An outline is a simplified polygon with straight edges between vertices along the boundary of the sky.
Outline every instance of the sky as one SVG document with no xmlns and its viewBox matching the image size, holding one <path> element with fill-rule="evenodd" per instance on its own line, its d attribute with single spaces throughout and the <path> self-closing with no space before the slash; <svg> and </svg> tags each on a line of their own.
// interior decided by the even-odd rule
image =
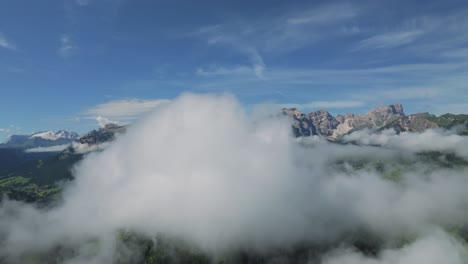
<svg viewBox="0 0 468 264">
<path fill-rule="evenodd" d="M 160 105 L 168 102 L 182 93 L 231 93 L 243 104 L 249 106 L 261 103 L 296 106 L 305 112 L 325 108 L 334 114 L 351 112 L 362 113 L 377 106 L 402 102 L 406 113 L 426 112 L 435 113 L 468 113 L 468 4 L 465 0 L 423 1 L 216 1 L 87 0 L 0 0 L 0 128 L 0 142 L 11 134 L 22 134 L 36 131 L 66 129 L 84 133 L 108 121 L 130 123 Z"/>
</svg>

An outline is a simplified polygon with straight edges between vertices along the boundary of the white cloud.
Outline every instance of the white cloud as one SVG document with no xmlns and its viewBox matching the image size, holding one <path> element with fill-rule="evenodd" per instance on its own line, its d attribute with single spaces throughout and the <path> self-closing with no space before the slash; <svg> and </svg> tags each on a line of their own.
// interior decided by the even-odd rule
<svg viewBox="0 0 468 264">
<path fill-rule="evenodd" d="M 233 48 L 233 49 L 247 57 L 251 64 L 252 71 L 259 79 L 263 79 L 264 77 L 265 64 L 262 57 L 259 52 L 255 46 L 243 40 L 241 36 L 237 35 L 237 33 L 228 33 L 224 32 L 222 26 L 216 25 L 218 26 L 206 27 L 199 30 L 198 34 L 205 35 L 209 36 L 207 42 L 210 45 L 222 45 Z"/>
<path fill-rule="evenodd" d="M 63 34 L 60 38 L 60 46 L 58 50 L 58 54 L 63 58 L 65 58 L 69 57 L 73 55 L 78 51 L 78 47 L 74 42 L 71 36 L 67 34 Z"/>
<path fill-rule="evenodd" d="M 17 49 L 15 45 L 10 42 L 1 32 L 0 35 L 0 47 L 7 49 L 14 50 L 16 50 Z"/>
<path fill-rule="evenodd" d="M 354 18 L 357 16 L 357 10 L 352 6 L 348 4 L 336 4 L 334 5 L 326 5 L 318 8 L 314 8 L 296 15 L 294 17 L 287 19 L 287 23 L 293 25 L 316 24 L 327 24 L 334 23 Z"/>
<path fill-rule="evenodd" d="M 208 77 L 225 76 L 233 75 L 244 76 L 254 76 L 260 79 L 264 79 L 264 73 L 265 67 L 261 59 L 256 63 L 251 66 L 240 66 L 232 67 L 214 66 L 206 68 L 197 68 L 195 73 L 200 76 Z"/>
<path fill-rule="evenodd" d="M 466 147 L 468 144 L 468 137 L 455 134 L 453 131 L 446 131 L 435 129 L 429 129 L 423 132 L 419 133 L 403 132 L 398 134 L 392 129 L 385 130 L 380 133 L 376 133 L 370 130 L 363 129 L 344 136 L 343 140 L 347 142 L 354 141 L 364 145 L 375 145 L 394 148 L 403 151 L 420 152 L 429 151 L 452 152 L 460 156 L 468 159 L 468 150 Z"/>
<path fill-rule="evenodd" d="M 323 95 L 340 94 L 339 98 L 354 101 L 363 101 L 370 106 L 402 103 L 406 105 L 411 112 L 420 111 L 438 114 L 448 112 L 463 113 L 468 111 L 463 108 L 465 103 L 463 99 L 468 95 L 468 78 L 466 73 L 468 65 L 464 60 L 456 62 L 428 63 L 390 64 L 382 66 L 327 68 L 294 68 L 270 67 L 263 72 L 264 79 L 252 78 L 252 73 L 248 66 L 235 68 L 217 67 L 198 68 L 196 74 L 200 76 L 209 76 L 218 78 L 206 78 L 201 82 L 199 78 L 188 80 L 182 85 L 188 85 L 200 91 L 209 92 L 217 92 L 228 89 L 239 95 L 260 95 L 274 101 L 278 91 L 284 92 L 295 99 L 286 98 L 278 102 L 297 104 L 299 97 L 301 102 L 317 100 L 317 92 L 322 91 L 323 87 L 331 87 Z M 324 100 L 330 99 L 321 95 L 319 99 Z"/>
<path fill-rule="evenodd" d="M 341 28 L 341 32 L 346 35 L 350 35 L 359 34 L 361 32 L 361 28 L 355 25 L 351 26 L 342 26 Z"/>
<path fill-rule="evenodd" d="M 9 127 L 0 128 L 0 133 L 3 134 L 8 137 L 14 134 L 24 134 L 24 131 L 23 133 L 22 128 L 15 125 L 9 125 Z M 1 142 L 3 137 L 0 137 L 0 142 Z M 8 138 L 5 139 L 8 140 Z"/>
<path fill-rule="evenodd" d="M 65 150 L 68 146 L 69 148 L 70 144 L 63 144 L 65 145 L 61 145 L 46 147 L 40 147 L 28 149 L 25 150 L 25 152 L 29 153 L 46 152 L 59 152 Z"/>
<path fill-rule="evenodd" d="M 447 113 L 458 114 L 468 114 L 468 103 L 457 103 L 449 102 L 451 103 L 437 104 L 431 105 L 431 112 L 435 114 L 443 114 Z"/>
<path fill-rule="evenodd" d="M 380 89 L 376 89 L 372 94 L 358 93 L 353 95 L 353 97 L 365 99 L 370 100 L 375 100 L 375 98 L 378 98 L 392 100 L 399 100 L 422 99 L 431 99 L 436 98 L 440 96 L 443 96 L 447 89 L 440 88 L 434 87 L 407 87 L 405 88 L 398 88 Z"/>
<path fill-rule="evenodd" d="M 262 57 L 261 56 L 258 51 L 254 48 L 251 48 L 246 51 L 251 62 L 254 74 L 260 79 L 264 79 L 265 64 Z"/>
<path fill-rule="evenodd" d="M 300 104 L 280 104 L 280 106 L 288 108 L 309 109 L 331 109 L 346 108 L 350 108 L 361 107 L 365 105 L 365 102 L 359 101 L 347 100 L 344 100 L 340 101 L 313 101 L 308 103 Z"/>
<path fill-rule="evenodd" d="M 442 53 L 442 55 L 447 57 L 450 58 L 457 59 L 461 59 L 466 60 L 464 59 L 468 58 L 468 48 L 452 48 L 454 49 L 447 50 Z"/>
<path fill-rule="evenodd" d="M 84 114 L 91 116 L 95 119 L 102 121 L 112 121 L 107 118 L 117 120 L 113 122 L 134 120 L 141 117 L 146 114 L 163 105 L 168 103 L 170 101 L 166 99 L 151 100 L 133 99 L 125 99 L 123 100 L 116 100 L 105 103 L 99 104 L 85 111 Z"/>
<path fill-rule="evenodd" d="M 411 31 L 406 31 L 385 33 L 373 36 L 363 40 L 357 45 L 356 49 L 360 50 L 365 49 L 373 49 L 392 48 L 404 45 L 411 43 L 424 34 L 424 31 L 420 30 L 415 30 Z"/>
<path fill-rule="evenodd" d="M 433 98 L 441 95 L 444 91 L 444 89 L 427 87 L 428 88 L 402 88 L 396 89 L 377 92 L 377 94 L 386 98 L 393 99 L 414 99 L 429 98 Z"/>
<path fill-rule="evenodd" d="M 86 143 L 72 142 L 72 144 L 71 145 L 75 153 L 84 154 L 91 152 L 104 150 L 105 149 L 110 146 L 111 143 L 110 142 L 106 142 L 98 144 L 91 144 L 91 145 Z"/>
<path fill-rule="evenodd" d="M 437 231 L 408 244 L 401 248 L 391 249 L 385 250 L 377 256 L 373 257 L 364 255 L 351 249 L 338 250 L 324 258 L 322 264 L 414 264 L 418 263 L 433 264 L 461 264 L 465 263 L 468 256 L 468 252 L 465 246 L 459 241 L 447 234 L 441 231 Z"/>
<path fill-rule="evenodd" d="M 76 0 L 76 3 L 81 6 L 86 6 L 92 1 L 90 0 Z"/>
<path fill-rule="evenodd" d="M 115 124 L 119 122 L 117 121 L 113 121 L 109 119 L 102 116 L 98 116 L 97 115 L 96 120 L 98 123 L 99 127 L 103 128 L 104 127 L 108 124 L 113 123 Z"/>
<path fill-rule="evenodd" d="M 254 73 L 252 67 L 246 66 L 229 67 L 215 66 L 211 66 L 213 67 L 203 68 L 197 68 L 196 70 L 196 74 L 200 76 L 211 77 L 215 76 L 234 75 L 253 75 Z"/>
<path fill-rule="evenodd" d="M 298 49 L 315 41 L 334 34 L 340 35 L 345 34 L 355 33 L 360 30 L 356 25 L 350 26 L 344 23 L 357 15 L 356 9 L 352 5 L 346 4 L 331 4 L 321 6 L 317 8 L 305 8 L 299 11 L 284 14 L 277 16 L 268 16 L 268 19 L 255 19 L 243 22 L 233 21 L 222 24 L 204 26 L 186 35 L 192 37 L 197 37 L 205 41 L 209 45 L 221 45 L 245 56 L 250 62 L 255 75 L 260 79 L 264 79 L 267 66 L 263 58 L 265 54 L 289 52 Z"/>
</svg>

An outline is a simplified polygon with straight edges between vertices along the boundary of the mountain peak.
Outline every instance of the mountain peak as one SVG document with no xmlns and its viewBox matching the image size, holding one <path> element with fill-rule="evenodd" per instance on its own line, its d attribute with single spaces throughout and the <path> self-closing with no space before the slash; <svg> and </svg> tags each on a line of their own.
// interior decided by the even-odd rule
<svg viewBox="0 0 468 264">
<path fill-rule="evenodd" d="M 335 139 L 353 130 L 365 128 L 378 129 L 389 125 L 398 120 L 407 117 L 405 116 L 402 104 L 390 104 L 392 105 L 378 107 L 371 110 L 364 115 L 358 114 L 337 115 L 336 118 L 325 109 L 314 111 L 307 114 L 303 114 L 296 108 L 283 109 L 283 113 L 295 119 L 294 120 L 293 128 L 296 136 L 320 135 L 331 139 Z"/>
<path fill-rule="evenodd" d="M 404 113 L 402 104 L 393 104 L 391 105 L 378 107 L 370 111 L 369 112 L 368 114 L 376 113 L 380 113 L 385 114 L 383 113 L 390 114 L 399 115 L 404 116 L 405 114 Z"/>
<path fill-rule="evenodd" d="M 309 115 L 317 116 L 318 115 L 330 115 L 327 109 L 319 109 L 321 110 L 314 111 L 309 113 Z"/>
<path fill-rule="evenodd" d="M 299 117 L 304 114 L 296 108 L 284 108 L 283 107 L 282 112 L 285 114 L 289 116 L 298 118 Z"/>
<path fill-rule="evenodd" d="M 78 138 L 78 134 L 76 132 L 64 130 L 53 131 L 49 130 L 51 131 L 36 132 L 29 136 L 30 139 L 36 138 L 40 138 L 48 140 L 68 139 L 72 140 Z"/>
</svg>

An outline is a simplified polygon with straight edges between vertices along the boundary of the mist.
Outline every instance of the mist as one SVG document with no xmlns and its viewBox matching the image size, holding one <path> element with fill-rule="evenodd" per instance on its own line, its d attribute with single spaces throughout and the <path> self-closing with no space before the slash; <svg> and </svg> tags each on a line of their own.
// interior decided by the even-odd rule
<svg viewBox="0 0 468 264">
<path fill-rule="evenodd" d="M 453 152 L 465 158 L 468 158 L 468 150 L 466 147 L 468 144 L 468 137 L 455 134 L 457 133 L 457 127 L 451 130 L 435 129 L 429 129 L 420 133 L 415 133 L 403 132 L 398 134 L 392 129 L 383 130 L 381 133 L 373 133 L 373 131 L 366 129 L 354 132 L 349 135 L 345 135 L 343 139 L 346 142 L 356 142 L 362 145 L 374 145 L 398 149 L 402 151 L 418 152 L 425 151 L 430 151 Z"/>
<path fill-rule="evenodd" d="M 305 243 L 334 245 L 329 251 L 323 253 L 319 261 L 326 264 L 379 263 L 466 263 L 467 250 L 460 239 L 447 230 L 466 225 L 468 217 L 468 174 L 465 166 L 444 167 L 421 161 L 417 154 L 423 151 L 450 151 L 467 158 L 468 138 L 445 131 L 430 130 L 419 134 L 397 134 L 387 130 L 375 137 L 366 131 L 345 136 L 345 141 L 352 141 L 358 144 L 335 144 L 316 137 L 295 139 L 292 135 L 290 120 L 285 116 L 259 109 L 248 110 L 232 96 L 185 94 L 159 108 L 130 127 L 112 143 L 96 152 L 91 152 L 73 169 L 74 181 L 65 187 L 61 204 L 48 210 L 12 201 L 3 202 L 0 209 L 0 258 L 13 260 L 25 254 L 50 250 L 60 244 L 78 248 L 71 258 L 64 259 L 63 263 L 111 263 L 119 251 L 115 241 L 121 229 L 151 236 L 162 235 L 183 240 L 214 258 L 235 250 L 249 250 L 264 252 Z M 384 249 L 375 256 L 364 255 L 341 241 L 349 235 L 363 230 L 379 237 Z M 411 241 L 401 246 L 398 241 L 409 236 Z M 98 249 L 89 249 L 94 242 L 100 245 Z M 371 161 L 378 161 L 380 167 L 376 168 Z M 355 166 L 363 161 L 365 165 Z"/>
</svg>

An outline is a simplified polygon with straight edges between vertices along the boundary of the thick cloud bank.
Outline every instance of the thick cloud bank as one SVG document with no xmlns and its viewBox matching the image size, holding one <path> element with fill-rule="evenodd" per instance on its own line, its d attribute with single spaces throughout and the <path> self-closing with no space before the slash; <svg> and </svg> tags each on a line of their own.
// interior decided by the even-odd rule
<svg viewBox="0 0 468 264">
<path fill-rule="evenodd" d="M 420 133 L 403 132 L 398 134 L 392 129 L 385 130 L 380 133 L 375 133 L 367 128 L 363 130 L 357 131 L 349 135 L 344 136 L 344 141 L 349 142 L 356 142 L 363 145 L 375 145 L 399 149 L 403 151 L 419 152 L 424 151 L 429 151 L 454 152 L 459 155 L 468 158 L 468 137 L 455 134 L 455 131 L 450 131 L 435 129 L 430 129 Z"/>
<path fill-rule="evenodd" d="M 168 104 L 163 106 L 130 128 L 112 144 L 101 152 L 91 153 L 74 169 L 75 182 L 64 190 L 62 205 L 46 211 L 13 202 L 3 203 L 0 212 L 0 236 L 2 240 L 0 257 L 12 260 L 27 252 L 46 250 L 58 245 L 76 245 L 79 249 L 76 258 L 65 260 L 71 263 L 110 263 L 115 255 L 115 233 L 123 229 L 150 235 L 162 234 L 183 239 L 211 254 L 242 248 L 247 248 L 261 251 L 279 247 L 287 247 L 299 242 L 330 243 L 358 230 L 364 230 L 385 238 L 385 243 L 409 234 L 416 239 L 405 247 L 385 250 L 379 258 L 371 258 L 347 249 L 341 249 L 330 255 L 324 256 L 324 263 L 423 263 L 427 257 L 418 258 L 417 254 L 428 251 L 435 260 L 448 259 L 443 263 L 464 263 L 452 254 L 464 255 L 466 251 L 459 241 L 440 230 L 466 224 L 468 215 L 467 170 L 462 168 L 436 168 L 420 163 L 411 153 L 401 154 L 401 146 L 404 142 L 419 145 L 417 138 L 411 140 L 394 135 L 388 148 L 332 144 L 318 138 L 296 139 L 292 138 L 289 120 L 285 117 L 262 112 L 247 114 L 241 105 L 231 96 L 184 95 Z M 360 160 L 367 161 L 378 160 L 387 172 L 398 177 L 390 179 L 373 166 L 354 166 Z M 99 249 L 89 249 L 89 241 L 98 241 Z M 457 141 L 453 149 L 460 149 L 460 143 L 467 147 L 466 139 Z M 409 169 L 401 171 L 402 161 Z"/>
</svg>

